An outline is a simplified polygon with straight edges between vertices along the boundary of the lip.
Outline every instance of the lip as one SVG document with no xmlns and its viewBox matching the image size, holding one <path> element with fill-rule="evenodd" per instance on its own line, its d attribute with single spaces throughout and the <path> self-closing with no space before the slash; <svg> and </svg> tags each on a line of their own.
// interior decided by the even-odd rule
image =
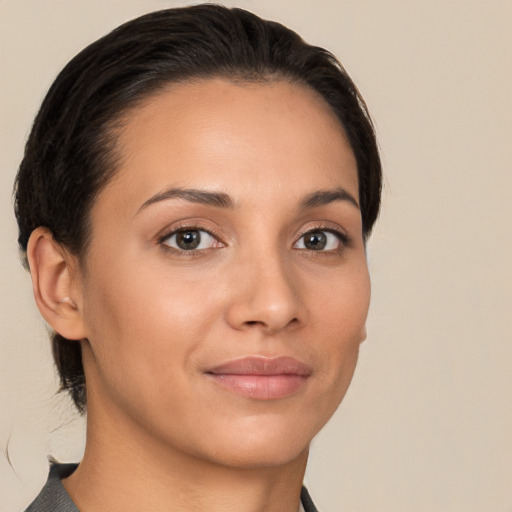
<svg viewBox="0 0 512 512">
<path fill-rule="evenodd" d="M 273 400 L 287 397 L 296 393 L 303 388 L 312 372 L 311 367 L 292 357 L 285 356 L 272 358 L 257 356 L 252 356 L 233 360 L 214 367 L 205 371 L 206 375 L 219 385 L 230 391 L 243 396 L 259 400 Z"/>
</svg>

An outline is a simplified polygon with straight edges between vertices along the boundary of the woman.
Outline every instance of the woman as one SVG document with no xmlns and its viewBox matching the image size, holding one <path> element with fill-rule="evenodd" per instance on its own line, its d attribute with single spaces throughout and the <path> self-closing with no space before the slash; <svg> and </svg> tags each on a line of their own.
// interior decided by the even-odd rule
<svg viewBox="0 0 512 512">
<path fill-rule="evenodd" d="M 54 331 L 52 343 L 61 382 L 81 412 L 87 411 L 87 441 L 83 460 L 77 465 L 54 465 L 46 485 L 28 511 L 170 510 L 307 511 L 316 510 L 302 484 L 310 442 L 338 407 L 351 380 L 365 328 L 370 289 L 364 248 L 379 209 L 381 176 L 376 140 L 364 103 L 349 77 L 330 52 L 308 45 L 287 28 L 238 9 L 205 5 L 154 12 L 125 24 L 85 49 L 66 66 L 51 88 L 34 123 L 16 181 L 16 211 L 19 227 L 19 242 L 30 269 L 37 306 Z"/>
</svg>

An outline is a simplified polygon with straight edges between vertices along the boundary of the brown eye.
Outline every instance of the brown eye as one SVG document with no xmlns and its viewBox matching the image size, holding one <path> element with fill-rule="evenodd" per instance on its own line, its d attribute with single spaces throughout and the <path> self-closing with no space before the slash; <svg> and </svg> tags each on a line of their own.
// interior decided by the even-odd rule
<svg viewBox="0 0 512 512">
<path fill-rule="evenodd" d="M 315 229 L 305 233 L 293 246 L 296 249 L 315 251 L 322 251 L 326 252 L 339 250 L 342 246 L 347 245 L 348 240 L 345 234 L 325 229 Z"/>
<path fill-rule="evenodd" d="M 208 249 L 208 248 L 215 247 L 218 242 L 211 234 L 204 230 L 200 229 L 180 229 L 171 234 L 163 239 L 161 243 L 171 248 L 181 251 L 188 251 Z"/>
<path fill-rule="evenodd" d="M 201 239 L 201 233 L 197 230 L 189 230 L 185 231 L 181 231 L 176 234 L 176 244 L 180 249 L 185 250 L 191 250 L 195 249 L 200 245 Z"/>
<path fill-rule="evenodd" d="M 306 249 L 313 250 L 322 250 L 326 247 L 327 243 L 327 237 L 325 233 L 321 231 L 308 232 L 303 238 L 304 240 L 304 245 Z"/>
</svg>

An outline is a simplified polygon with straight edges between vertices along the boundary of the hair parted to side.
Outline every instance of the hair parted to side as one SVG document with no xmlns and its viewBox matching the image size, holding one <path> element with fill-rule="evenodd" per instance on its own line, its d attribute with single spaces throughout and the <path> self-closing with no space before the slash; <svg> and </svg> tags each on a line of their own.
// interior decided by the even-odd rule
<svg viewBox="0 0 512 512">
<path fill-rule="evenodd" d="M 35 119 L 15 182 L 15 211 L 19 229 L 18 241 L 25 263 L 28 239 L 33 230 L 40 226 L 48 227 L 57 241 L 78 257 L 84 266 L 89 232 L 89 213 L 95 197 L 114 175 L 117 169 L 116 130 L 123 116 L 141 101 L 170 83 L 212 77 L 218 77 L 249 82 L 282 79 L 306 85 L 319 93 L 330 106 L 344 128 L 357 162 L 363 234 L 367 238 L 378 215 L 381 189 L 381 166 L 373 127 L 365 104 L 356 87 L 337 59 L 326 50 L 307 44 L 294 32 L 280 24 L 264 20 L 242 9 L 203 4 L 154 12 L 125 23 L 84 49 L 67 64 L 50 88 Z M 54 333 L 52 337 L 53 353 L 63 389 L 68 390 L 79 411 L 84 413 L 86 406 L 85 379 L 82 363 L 80 343 Z"/>
</svg>

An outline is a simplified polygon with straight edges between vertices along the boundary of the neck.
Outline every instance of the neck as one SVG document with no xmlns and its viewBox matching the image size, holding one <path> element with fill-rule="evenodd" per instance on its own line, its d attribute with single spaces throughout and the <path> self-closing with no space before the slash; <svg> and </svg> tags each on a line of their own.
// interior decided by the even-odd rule
<svg viewBox="0 0 512 512">
<path fill-rule="evenodd" d="M 160 511 L 202 512 L 232 511 L 243 512 L 297 512 L 308 453 L 307 448 L 295 459 L 277 466 L 255 467 L 234 467 L 205 460 L 161 442 L 138 425 L 123 418 L 123 413 L 102 407 L 93 400 L 88 403 L 87 439 L 84 457 L 76 471 L 62 483 L 81 512 L 94 512 L 102 510 L 130 512 L 144 510 Z"/>
</svg>

